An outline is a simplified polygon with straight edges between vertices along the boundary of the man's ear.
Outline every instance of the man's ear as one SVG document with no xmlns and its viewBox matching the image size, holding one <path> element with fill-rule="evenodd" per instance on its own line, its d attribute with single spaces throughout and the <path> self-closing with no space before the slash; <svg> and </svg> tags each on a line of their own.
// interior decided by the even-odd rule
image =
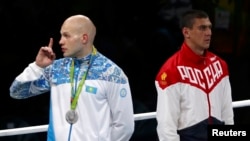
<svg viewBox="0 0 250 141">
<path fill-rule="evenodd" d="M 189 38 L 190 37 L 189 33 L 189 29 L 185 27 L 182 29 L 182 32 L 185 38 Z"/>
<path fill-rule="evenodd" d="M 83 43 L 87 43 L 88 41 L 88 35 L 87 34 L 83 34 L 82 37 L 82 41 Z"/>
</svg>

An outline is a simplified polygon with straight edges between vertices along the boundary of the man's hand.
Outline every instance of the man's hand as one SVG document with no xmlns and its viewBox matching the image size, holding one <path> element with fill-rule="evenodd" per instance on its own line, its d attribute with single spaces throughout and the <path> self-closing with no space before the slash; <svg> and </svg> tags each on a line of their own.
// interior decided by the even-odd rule
<svg viewBox="0 0 250 141">
<path fill-rule="evenodd" d="M 50 40 L 48 46 L 42 46 L 39 51 L 36 57 L 36 64 L 41 67 L 43 68 L 51 64 L 53 64 L 51 63 L 55 60 L 56 56 L 52 49 L 53 43 L 53 38 L 50 38 Z"/>
</svg>

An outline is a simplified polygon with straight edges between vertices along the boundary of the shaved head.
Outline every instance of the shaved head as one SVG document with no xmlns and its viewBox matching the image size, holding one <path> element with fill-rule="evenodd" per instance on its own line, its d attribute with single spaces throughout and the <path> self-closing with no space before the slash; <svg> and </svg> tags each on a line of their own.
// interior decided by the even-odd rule
<svg viewBox="0 0 250 141">
<path fill-rule="evenodd" d="M 96 28 L 92 21 L 86 16 L 82 15 L 74 15 L 70 17 L 65 20 L 62 26 L 63 27 L 67 29 L 71 29 L 72 32 L 76 34 L 87 34 L 89 38 L 89 40 L 92 44 L 93 43 L 96 33 Z"/>
<path fill-rule="evenodd" d="M 96 28 L 92 21 L 87 16 L 81 15 L 73 15 L 66 19 L 62 25 L 60 30 L 61 38 L 59 42 L 62 48 L 64 53 L 63 55 L 66 57 L 76 57 L 81 58 L 92 52 L 95 37 L 96 33 Z"/>
</svg>

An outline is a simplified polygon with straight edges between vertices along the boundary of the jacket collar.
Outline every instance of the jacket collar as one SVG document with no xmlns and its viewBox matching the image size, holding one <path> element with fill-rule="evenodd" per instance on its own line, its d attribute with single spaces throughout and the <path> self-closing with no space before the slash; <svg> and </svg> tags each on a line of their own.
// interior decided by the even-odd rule
<svg viewBox="0 0 250 141">
<path fill-rule="evenodd" d="M 188 45 L 184 42 L 181 47 L 181 54 L 183 55 L 184 59 L 190 60 L 192 62 L 200 64 L 198 63 L 204 63 L 204 62 L 207 57 L 207 51 L 206 49 L 203 56 L 195 54 Z"/>
</svg>

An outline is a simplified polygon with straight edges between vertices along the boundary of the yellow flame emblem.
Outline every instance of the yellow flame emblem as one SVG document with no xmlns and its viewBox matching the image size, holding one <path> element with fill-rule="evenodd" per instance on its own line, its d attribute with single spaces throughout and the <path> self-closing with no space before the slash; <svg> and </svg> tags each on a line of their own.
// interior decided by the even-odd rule
<svg viewBox="0 0 250 141">
<path fill-rule="evenodd" d="M 165 81 L 167 77 L 167 75 L 164 71 L 164 73 L 162 73 L 161 78 L 161 80 Z"/>
<path fill-rule="evenodd" d="M 165 72 L 161 74 L 161 78 L 160 85 L 167 85 L 167 81 L 166 80 L 167 76 L 167 72 L 166 74 Z"/>
</svg>

